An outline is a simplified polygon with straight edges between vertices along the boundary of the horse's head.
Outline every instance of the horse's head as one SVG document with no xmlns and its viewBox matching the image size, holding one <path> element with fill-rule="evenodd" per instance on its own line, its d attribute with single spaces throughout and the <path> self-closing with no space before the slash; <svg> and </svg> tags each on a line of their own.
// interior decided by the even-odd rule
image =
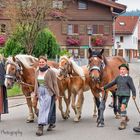
<svg viewBox="0 0 140 140">
<path fill-rule="evenodd" d="M 59 76 L 67 77 L 68 73 L 69 75 L 71 71 L 72 71 L 70 62 L 68 58 L 64 56 L 65 57 L 61 57 L 60 59 L 59 66 L 60 71 Z"/>
<path fill-rule="evenodd" d="M 15 82 L 20 79 L 20 75 L 22 71 L 22 69 L 18 61 L 15 57 L 8 57 L 6 62 L 5 65 L 6 72 L 5 79 L 5 85 L 8 89 L 12 88 Z"/>
<path fill-rule="evenodd" d="M 103 52 L 104 52 L 103 48 L 101 51 L 92 51 L 89 47 L 89 73 L 92 79 L 93 80 L 99 83 L 101 79 L 102 73 L 105 66 Z"/>
</svg>

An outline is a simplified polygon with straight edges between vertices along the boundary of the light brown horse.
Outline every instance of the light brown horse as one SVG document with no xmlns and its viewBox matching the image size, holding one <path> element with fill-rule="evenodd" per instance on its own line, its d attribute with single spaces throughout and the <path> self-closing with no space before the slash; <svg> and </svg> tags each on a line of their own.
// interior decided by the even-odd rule
<svg viewBox="0 0 140 140">
<path fill-rule="evenodd" d="M 126 63 L 126 61 L 121 57 L 120 56 L 106 57 L 103 55 L 104 49 L 103 49 L 100 51 L 92 51 L 90 48 L 89 51 L 89 71 L 91 79 L 90 86 L 93 94 L 96 100 L 96 104 L 98 109 L 98 116 L 97 120 L 98 124 L 96 125 L 103 127 L 104 125 L 104 118 L 103 114 L 105 109 L 105 104 L 107 97 L 107 92 L 106 92 L 102 95 L 102 99 L 100 103 L 100 94 L 101 90 L 100 88 L 104 86 L 106 84 L 110 82 L 114 79 L 119 75 L 119 71 L 118 67 L 123 63 Z M 116 100 L 115 95 L 116 91 L 116 87 L 115 86 L 109 89 L 109 91 L 111 91 L 113 95 L 114 99 L 114 113 L 117 115 L 118 110 L 116 104 Z"/>
<path fill-rule="evenodd" d="M 27 122 L 33 122 L 34 120 L 34 116 L 33 107 L 36 114 L 38 113 L 37 104 L 37 99 L 34 95 L 33 98 L 33 102 L 31 99 L 31 94 L 34 90 L 35 74 L 35 66 L 38 62 L 38 59 L 32 56 L 28 55 L 17 55 L 13 57 L 8 57 L 5 64 L 6 73 L 5 78 L 5 87 L 6 85 L 7 89 L 12 88 L 15 82 L 17 82 L 21 85 L 22 91 L 26 98 L 28 107 L 29 109 L 29 114 L 27 118 Z M 58 64 L 52 61 L 48 61 L 48 65 L 52 67 L 58 67 Z"/>
<path fill-rule="evenodd" d="M 33 100 L 31 100 L 31 93 L 34 91 L 35 71 L 38 65 L 38 59 L 32 56 L 28 55 L 15 55 L 17 56 L 7 58 L 6 63 L 6 69 L 5 84 L 7 88 L 12 88 L 15 82 L 19 82 L 21 86 L 23 94 L 25 95 L 27 102 L 27 103 L 29 110 L 29 115 L 27 118 L 27 122 L 33 122 L 34 118 L 34 116 L 33 107 L 36 114 L 38 113 L 37 104 L 37 100 L 38 100 L 36 96 L 33 96 Z M 58 84 L 60 92 L 59 104 L 59 108 L 63 119 L 68 119 L 70 111 L 69 110 L 69 105 L 71 93 L 69 92 L 68 85 L 68 79 L 62 79 L 62 80 L 58 78 Z M 50 66 L 58 75 L 58 69 L 55 69 L 59 67 L 58 63 L 57 63 L 53 61 L 47 61 L 48 66 Z M 63 109 L 62 104 L 62 99 L 64 99 L 66 106 L 66 110 L 64 113 Z M 66 90 L 68 94 L 68 97 L 66 97 Z"/>
<path fill-rule="evenodd" d="M 74 121 L 77 122 L 80 120 L 82 111 L 82 106 L 84 101 L 84 97 L 83 93 L 84 91 L 88 91 L 90 89 L 89 84 L 89 80 L 90 80 L 88 71 L 87 66 L 85 66 L 81 67 L 77 65 L 74 61 L 70 59 L 66 56 L 62 56 L 60 59 L 59 65 L 60 71 L 60 75 L 58 76 L 63 76 L 64 79 L 69 79 L 69 88 L 72 95 L 72 107 L 75 113 Z M 94 110 L 94 116 L 96 113 L 96 107 Z M 76 97 L 78 96 L 77 103 L 76 101 Z"/>
</svg>

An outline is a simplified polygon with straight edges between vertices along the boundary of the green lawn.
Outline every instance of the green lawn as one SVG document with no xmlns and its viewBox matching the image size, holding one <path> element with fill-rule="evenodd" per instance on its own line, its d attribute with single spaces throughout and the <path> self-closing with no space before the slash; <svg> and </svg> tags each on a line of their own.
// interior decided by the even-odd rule
<svg viewBox="0 0 140 140">
<path fill-rule="evenodd" d="M 7 90 L 8 96 L 9 97 L 13 96 L 22 95 L 22 92 L 20 86 L 15 84 L 13 88 L 11 89 L 9 89 Z"/>
</svg>

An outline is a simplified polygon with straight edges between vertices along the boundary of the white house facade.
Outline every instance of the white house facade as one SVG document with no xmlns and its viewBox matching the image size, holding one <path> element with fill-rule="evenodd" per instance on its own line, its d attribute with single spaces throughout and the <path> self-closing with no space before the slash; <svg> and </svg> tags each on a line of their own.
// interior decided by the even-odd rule
<svg viewBox="0 0 140 140">
<path fill-rule="evenodd" d="M 115 45 L 116 55 L 118 55 L 122 56 L 129 62 L 137 61 L 138 57 L 138 22 L 139 18 L 135 16 L 136 17 L 132 16 L 128 16 L 124 17 L 125 16 L 120 16 L 116 21 L 115 27 L 116 27 L 115 41 Z"/>
</svg>

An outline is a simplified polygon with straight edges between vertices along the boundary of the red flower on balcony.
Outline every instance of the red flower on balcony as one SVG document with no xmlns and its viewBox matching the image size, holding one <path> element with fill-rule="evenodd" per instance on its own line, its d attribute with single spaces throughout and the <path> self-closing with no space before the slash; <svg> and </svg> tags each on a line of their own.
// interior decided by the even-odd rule
<svg viewBox="0 0 140 140">
<path fill-rule="evenodd" d="M 3 46 L 5 44 L 6 40 L 6 36 L 2 34 L 0 36 L 0 46 Z"/>
<path fill-rule="evenodd" d="M 70 46 L 80 46 L 82 38 L 82 36 L 74 35 L 70 35 L 72 36 L 67 36 L 66 40 L 66 44 Z"/>
<path fill-rule="evenodd" d="M 105 44 L 106 38 L 104 36 L 100 35 L 93 35 L 91 38 L 91 42 L 92 46 L 103 46 Z"/>
</svg>

